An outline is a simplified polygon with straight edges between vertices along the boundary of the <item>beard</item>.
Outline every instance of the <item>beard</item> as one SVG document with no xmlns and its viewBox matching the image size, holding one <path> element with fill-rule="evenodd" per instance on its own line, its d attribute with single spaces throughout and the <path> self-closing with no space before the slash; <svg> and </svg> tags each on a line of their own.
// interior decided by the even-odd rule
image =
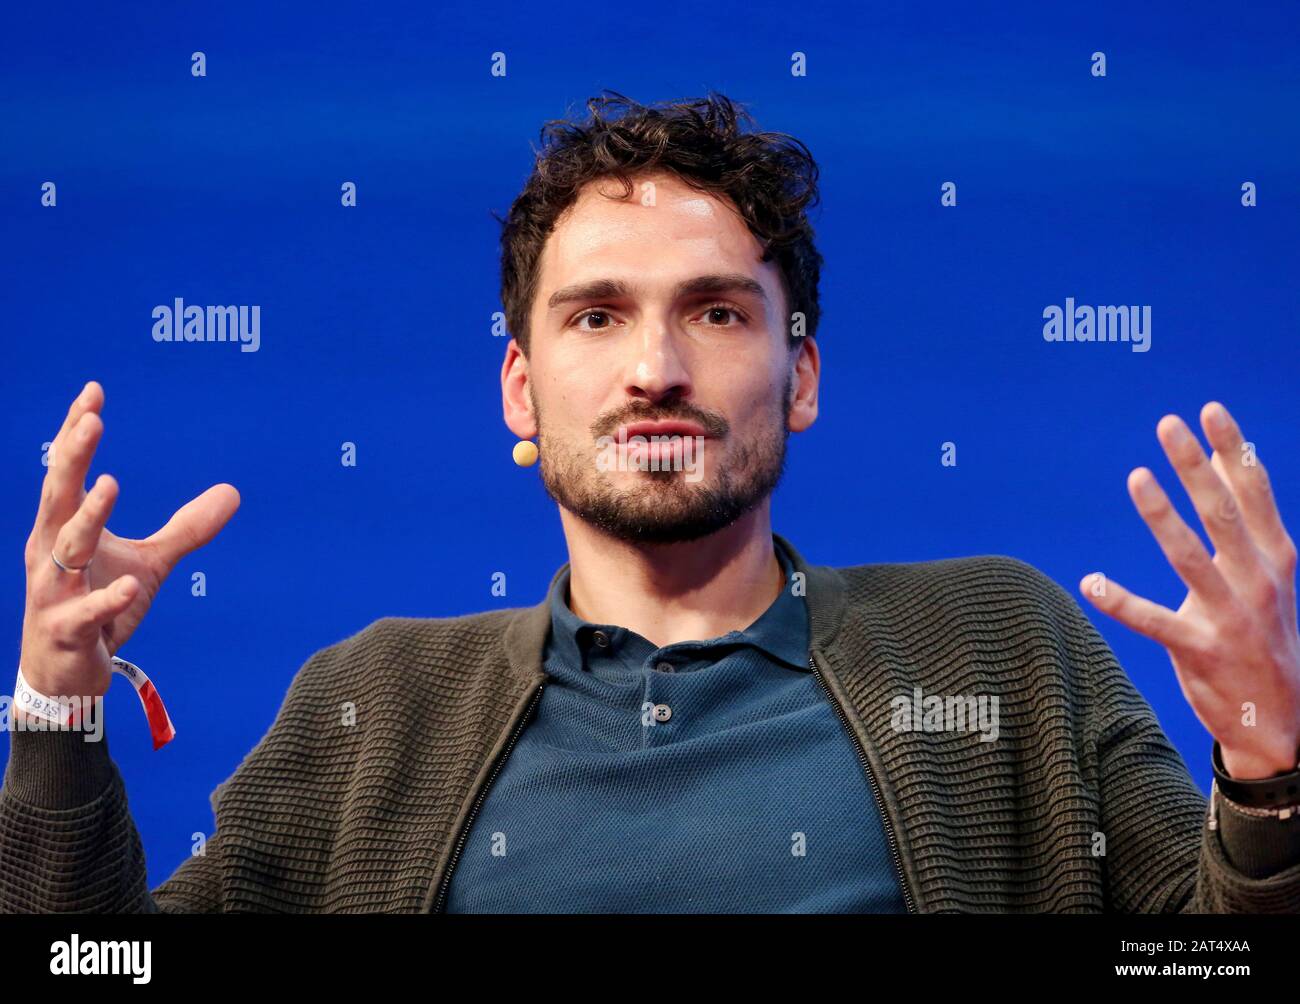
<svg viewBox="0 0 1300 1004">
<path fill-rule="evenodd" d="M 560 506 L 615 539 L 636 544 L 667 544 L 695 540 L 727 527 L 762 503 L 775 489 L 784 474 L 793 374 L 788 372 L 778 407 L 774 408 L 770 420 L 752 439 L 739 443 L 718 462 L 722 465 L 707 480 L 690 484 L 680 469 L 630 471 L 639 483 L 623 489 L 612 484 L 612 473 L 598 469 L 596 442 L 587 448 L 547 439 L 542 413 L 532 401 L 538 427 L 541 481 L 548 495 Z M 697 421 L 712 437 L 703 441 L 717 448 L 729 440 L 729 425 L 723 418 L 682 402 L 626 409 L 618 416 L 602 419 L 593 424 L 593 439 L 599 437 L 598 428 L 614 430 L 622 423 L 675 419 Z"/>
</svg>

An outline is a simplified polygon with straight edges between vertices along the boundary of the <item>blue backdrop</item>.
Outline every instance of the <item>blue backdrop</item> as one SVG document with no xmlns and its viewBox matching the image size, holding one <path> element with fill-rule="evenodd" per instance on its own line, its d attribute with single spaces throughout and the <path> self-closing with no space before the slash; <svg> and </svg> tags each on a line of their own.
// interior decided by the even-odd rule
<svg viewBox="0 0 1300 1004">
<path fill-rule="evenodd" d="M 117 680 L 107 699 L 110 742 L 144 840 L 152 886 L 166 878 L 213 825 L 208 796 L 261 737 L 305 658 L 385 615 L 439 616 L 536 603 L 566 552 L 558 520 L 532 469 L 514 467 L 499 398 L 497 223 L 526 177 L 539 127 L 607 87 L 646 102 L 718 90 L 748 105 L 761 126 L 803 138 L 823 168 L 823 206 L 814 219 L 825 258 L 822 415 L 812 431 L 792 439 L 788 474 L 774 501 L 774 526 L 815 562 L 839 565 L 1005 552 L 1037 565 L 1077 597 L 1077 579 L 1095 569 L 1172 608 L 1185 592 L 1127 498 L 1126 474 L 1148 464 L 1199 530 L 1153 431 L 1166 411 L 1195 422 L 1205 400 L 1225 401 L 1272 472 L 1284 518 L 1300 530 L 1300 463 L 1295 458 L 1300 182 L 1300 8 L 1294 3 L 1093 3 L 746 5 L 405 4 L 11 5 L 0 40 L 0 171 L 6 400 L 0 532 L 11 557 L 0 595 L 16 664 L 25 592 L 21 557 L 44 473 L 40 452 L 87 378 L 104 384 L 106 433 L 90 474 L 113 473 L 122 489 L 110 527 L 124 536 L 149 535 L 182 503 L 220 480 L 240 488 L 243 506 L 217 540 L 179 565 L 124 654 L 156 679 L 179 737 L 154 753 L 132 688 Z M 1084 604 L 1208 792 L 1210 739 L 1182 697 L 1165 651 Z M 180 296 L 188 303 L 261 305 L 261 345 L 155 343 L 151 310 Z M 1066 301 L 1152 306 L 1151 345 L 1046 343 L 1041 312 Z M 357 207 L 339 204 L 344 181 L 357 183 Z M 957 206 L 940 206 L 940 185 L 957 184 Z M 957 467 L 940 465 L 943 442 L 957 444 Z M 193 51 L 206 53 L 207 76 L 191 76 Z M 490 593 L 494 571 L 508 574 L 505 598 Z M 57 184 L 57 207 L 40 205 L 45 181 Z M 357 466 L 340 464 L 342 443 L 357 444 Z M 1258 186 L 1258 206 L 1240 204 L 1245 181 Z M 806 53 L 807 76 L 791 75 L 792 53 Z M 492 53 L 506 53 L 506 76 L 491 75 Z M 206 574 L 207 596 L 191 596 L 193 573 Z M 1106 76 L 1092 75 L 1093 52 L 1106 53 Z"/>
</svg>

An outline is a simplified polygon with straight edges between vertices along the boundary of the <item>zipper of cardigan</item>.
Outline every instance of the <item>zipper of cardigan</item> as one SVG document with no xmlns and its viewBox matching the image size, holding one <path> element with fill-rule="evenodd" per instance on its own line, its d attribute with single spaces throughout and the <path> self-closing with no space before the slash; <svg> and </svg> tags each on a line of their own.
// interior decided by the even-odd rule
<svg viewBox="0 0 1300 1004">
<path fill-rule="evenodd" d="M 900 886 L 908 912 L 916 912 L 897 845 L 893 825 L 877 783 L 863 748 L 847 719 L 842 707 L 827 685 L 810 651 L 808 658 L 809 665 L 839 718 L 854 746 L 864 770 L 883 822 Z"/>
<path fill-rule="evenodd" d="M 519 736 L 530 719 L 541 697 L 544 683 L 539 683 L 533 698 L 495 764 L 491 774 L 479 793 L 462 829 L 440 885 L 439 893 L 431 913 L 440 913 L 448 891 L 453 872 L 477 814 Z"/>
</svg>

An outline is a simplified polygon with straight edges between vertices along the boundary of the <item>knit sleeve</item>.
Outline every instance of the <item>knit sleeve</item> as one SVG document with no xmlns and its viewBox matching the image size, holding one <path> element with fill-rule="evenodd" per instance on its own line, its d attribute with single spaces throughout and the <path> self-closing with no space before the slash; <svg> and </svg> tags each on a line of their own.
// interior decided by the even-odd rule
<svg viewBox="0 0 1300 1004">
<path fill-rule="evenodd" d="M 1053 614 L 1084 677 L 1088 695 L 1087 734 L 1095 751 L 1096 779 L 1105 849 L 1104 864 L 1109 908 L 1123 913 L 1300 913 L 1300 820 L 1258 819 L 1219 809 L 1217 830 L 1209 826 L 1208 800 L 1193 780 L 1181 755 L 1163 732 L 1150 705 L 1133 684 L 1107 644 L 1073 598 L 1053 582 Z"/>
<path fill-rule="evenodd" d="M 146 861 L 139 833 L 131 816 L 123 777 L 109 753 L 106 728 L 97 741 L 87 741 L 87 733 L 71 730 L 11 731 L 11 753 L 0 790 L 0 913 L 149 913 L 228 912 L 235 908 L 226 894 L 228 868 L 221 828 L 206 841 L 203 853 L 190 856 L 151 893 L 147 885 Z M 310 707 L 319 672 L 335 662 L 352 638 L 316 652 L 295 675 L 271 727 L 232 775 L 212 793 L 211 802 L 216 817 L 221 792 L 260 763 L 264 750 L 277 743 L 295 745 L 286 735 Z"/>
<path fill-rule="evenodd" d="M 130 815 L 122 776 L 109 754 L 106 730 L 97 741 L 87 741 L 86 733 L 71 730 L 29 731 L 11 731 L 11 752 L 0 793 L 0 911 L 7 913 L 88 913 L 151 912 L 147 890 L 145 860 L 139 834 Z"/>
</svg>

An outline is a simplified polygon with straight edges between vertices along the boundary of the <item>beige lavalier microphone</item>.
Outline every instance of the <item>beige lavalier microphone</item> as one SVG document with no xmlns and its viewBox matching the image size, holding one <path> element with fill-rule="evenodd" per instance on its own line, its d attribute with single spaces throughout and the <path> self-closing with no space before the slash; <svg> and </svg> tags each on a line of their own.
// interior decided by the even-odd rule
<svg viewBox="0 0 1300 1004">
<path fill-rule="evenodd" d="M 513 460 L 518 466 L 525 467 L 532 466 L 538 460 L 538 448 L 534 442 L 527 440 L 520 440 L 514 447 L 512 452 Z"/>
</svg>

